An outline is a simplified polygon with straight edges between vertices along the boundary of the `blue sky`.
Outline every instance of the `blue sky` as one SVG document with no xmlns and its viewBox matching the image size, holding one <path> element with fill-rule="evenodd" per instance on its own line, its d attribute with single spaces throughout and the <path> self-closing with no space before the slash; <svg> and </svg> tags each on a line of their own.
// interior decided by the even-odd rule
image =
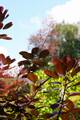
<svg viewBox="0 0 80 120">
<path fill-rule="evenodd" d="M 11 28 L 4 32 L 6 33 L 7 32 L 13 39 L 10 41 L 5 41 L 1 40 L 0 42 L 0 46 L 4 49 L 7 50 L 7 54 L 11 56 L 12 58 L 16 58 L 18 59 L 20 58 L 19 51 L 26 50 L 28 50 L 29 45 L 28 44 L 28 39 L 30 36 L 30 35 L 35 33 L 41 26 L 41 20 L 42 20 L 46 17 L 48 13 L 52 15 L 52 13 L 55 13 L 51 11 L 54 11 L 54 8 L 61 6 L 65 5 L 68 1 L 79 1 L 77 0 L 0 0 L 0 5 L 5 7 L 5 8 L 9 10 L 10 11 L 8 11 L 10 15 L 8 19 L 6 20 L 11 21 L 13 21 L 13 25 L 14 24 L 12 28 Z"/>
</svg>

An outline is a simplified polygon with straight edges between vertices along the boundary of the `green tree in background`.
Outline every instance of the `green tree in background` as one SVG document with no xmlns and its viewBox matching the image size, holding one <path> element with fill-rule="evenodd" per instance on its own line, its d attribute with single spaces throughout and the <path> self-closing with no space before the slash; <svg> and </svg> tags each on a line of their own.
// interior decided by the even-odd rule
<svg viewBox="0 0 80 120">
<path fill-rule="evenodd" d="M 59 55 L 60 57 L 64 57 L 66 55 L 70 55 L 74 57 L 79 57 L 80 55 L 80 46 L 79 48 L 80 44 L 80 41 L 78 37 L 79 37 L 78 32 L 78 27 L 76 25 L 68 24 L 59 24 L 61 25 L 57 25 L 56 28 L 60 35 L 61 43 L 59 51 Z"/>
<path fill-rule="evenodd" d="M 42 50 L 43 48 L 46 49 L 44 48 L 48 49 L 52 56 L 56 56 L 63 57 L 67 55 L 70 55 L 74 57 L 79 57 L 80 55 L 80 47 L 79 32 L 78 26 L 75 24 L 68 24 L 62 23 L 58 24 L 52 23 L 49 25 L 48 24 L 48 28 L 47 26 L 45 30 L 45 28 L 40 30 L 34 35 L 31 36 L 29 40 L 30 40 L 30 44 L 31 42 L 33 46 L 36 46 L 41 48 Z"/>
</svg>

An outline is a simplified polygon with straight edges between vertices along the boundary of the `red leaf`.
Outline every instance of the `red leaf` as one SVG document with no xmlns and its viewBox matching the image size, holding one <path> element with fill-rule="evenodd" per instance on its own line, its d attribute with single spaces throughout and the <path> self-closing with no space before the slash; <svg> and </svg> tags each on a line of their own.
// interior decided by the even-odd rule
<svg viewBox="0 0 80 120">
<path fill-rule="evenodd" d="M 5 64 L 10 64 L 14 62 L 15 60 L 16 59 L 11 59 L 8 55 L 6 58 Z"/>
<path fill-rule="evenodd" d="M 10 22 L 6 24 L 3 28 L 3 29 L 7 29 L 11 27 L 13 25 L 12 22 Z"/>
<path fill-rule="evenodd" d="M 55 66 L 55 69 L 58 74 L 65 75 L 66 71 L 66 67 L 63 63 L 62 60 L 58 59 L 59 58 L 54 58 L 52 61 Z"/>
<path fill-rule="evenodd" d="M 5 56 L 2 54 L 0 54 L 0 60 L 4 65 L 5 60 Z"/>
<path fill-rule="evenodd" d="M 48 70 L 44 70 L 44 73 L 50 77 L 55 78 L 59 77 L 58 76 L 56 72 L 54 71 Z"/>
<path fill-rule="evenodd" d="M 80 118 L 80 109 L 78 108 L 73 108 L 72 110 L 67 112 L 63 112 L 61 115 L 62 120 L 75 120 L 77 119 L 75 118 L 79 116 Z M 70 118 L 71 118 L 72 119 L 70 119 Z"/>
<path fill-rule="evenodd" d="M 78 113 L 80 116 L 80 108 L 74 108 L 72 111 L 73 114 Z"/>
<path fill-rule="evenodd" d="M 0 80 L 0 89 L 4 89 L 5 87 L 5 82 Z"/>
<path fill-rule="evenodd" d="M 62 114 L 61 115 L 62 120 L 69 120 L 69 113 L 65 112 Z"/>
<path fill-rule="evenodd" d="M 1 21 L 0 24 L 0 29 L 3 27 L 3 23 Z"/>
<path fill-rule="evenodd" d="M 27 78 L 34 82 L 36 82 L 38 79 L 37 75 L 33 74 L 34 73 L 29 73 L 27 76 Z"/>
</svg>

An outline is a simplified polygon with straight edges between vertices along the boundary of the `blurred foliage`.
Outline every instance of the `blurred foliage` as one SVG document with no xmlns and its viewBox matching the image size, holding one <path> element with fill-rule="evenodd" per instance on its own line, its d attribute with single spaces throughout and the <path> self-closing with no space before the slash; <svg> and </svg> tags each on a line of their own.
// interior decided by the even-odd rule
<svg viewBox="0 0 80 120">
<path fill-rule="evenodd" d="M 61 44 L 59 50 L 59 56 L 62 57 L 67 56 L 65 55 L 70 55 L 77 58 L 78 57 L 80 56 L 80 46 L 79 48 L 80 44 L 80 40 L 79 36 L 80 38 L 78 31 L 79 31 L 77 26 L 76 25 L 68 24 L 63 24 L 65 23 L 58 25 L 56 27 L 57 30 L 60 34 Z"/>
</svg>

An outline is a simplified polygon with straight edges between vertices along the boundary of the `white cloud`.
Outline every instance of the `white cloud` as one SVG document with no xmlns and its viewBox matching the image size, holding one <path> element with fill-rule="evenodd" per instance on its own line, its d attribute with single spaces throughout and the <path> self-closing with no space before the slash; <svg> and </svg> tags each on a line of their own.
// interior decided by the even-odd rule
<svg viewBox="0 0 80 120">
<path fill-rule="evenodd" d="M 1 46 L 0 47 L 0 54 L 4 53 L 2 54 L 7 55 L 7 49 L 5 47 Z"/>
<path fill-rule="evenodd" d="M 73 23 L 80 22 L 80 0 L 70 0 L 68 1 L 64 4 L 58 5 L 54 7 L 46 13 L 49 15 L 47 16 L 53 19 L 57 22 L 60 22 L 64 21 L 69 23 Z"/>
</svg>

